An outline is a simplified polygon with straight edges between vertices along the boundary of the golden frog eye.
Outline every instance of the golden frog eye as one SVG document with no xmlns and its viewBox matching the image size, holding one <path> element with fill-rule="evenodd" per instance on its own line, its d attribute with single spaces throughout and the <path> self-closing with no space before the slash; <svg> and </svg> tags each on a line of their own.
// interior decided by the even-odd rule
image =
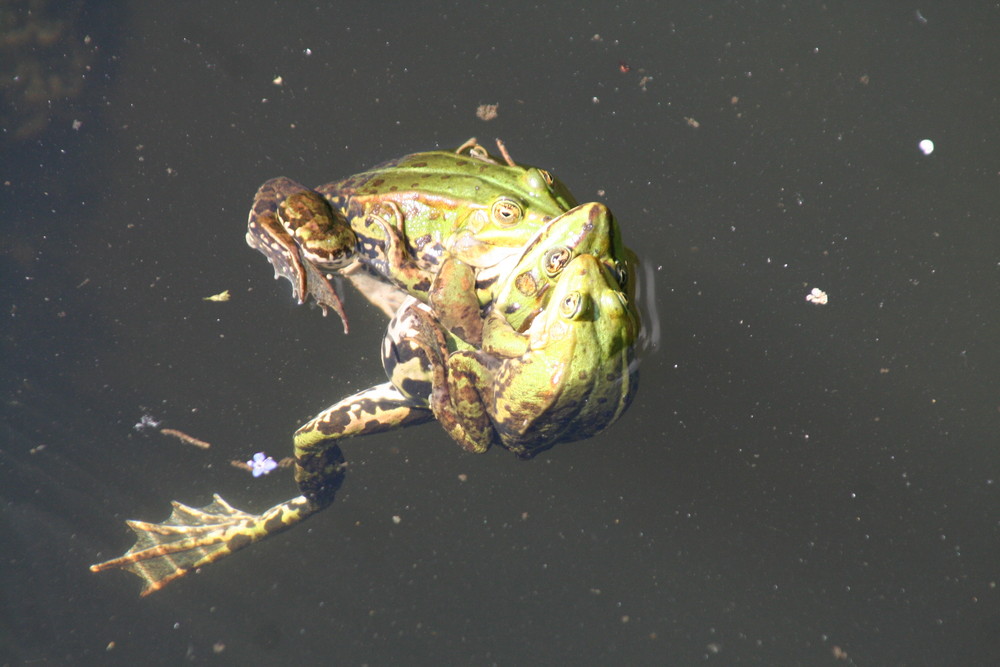
<svg viewBox="0 0 1000 667">
<path fill-rule="evenodd" d="M 559 305 L 560 313 L 564 318 L 571 319 L 577 319 L 583 314 L 586 308 L 586 301 L 583 294 L 579 292 L 572 292 L 565 296 Z"/>
<path fill-rule="evenodd" d="M 509 227 L 518 223 L 521 219 L 523 215 L 523 209 L 519 203 L 509 198 L 500 198 L 493 203 L 491 210 L 491 217 L 497 224 L 503 227 Z"/>
<path fill-rule="evenodd" d="M 571 253 L 569 249 L 565 247 L 553 248 L 546 252 L 543 261 L 543 269 L 548 277 L 552 278 L 562 271 L 564 267 L 568 264 L 571 258 Z"/>
</svg>

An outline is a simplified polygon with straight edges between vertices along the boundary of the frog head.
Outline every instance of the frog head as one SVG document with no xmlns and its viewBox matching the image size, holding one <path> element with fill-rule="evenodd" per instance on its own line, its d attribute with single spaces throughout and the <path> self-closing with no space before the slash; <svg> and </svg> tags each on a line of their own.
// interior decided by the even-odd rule
<svg viewBox="0 0 1000 667">
<path fill-rule="evenodd" d="M 513 250 L 524 246 L 530 234 L 547 224 L 552 217 L 575 206 L 576 202 L 568 188 L 548 171 L 530 165 L 516 164 L 510 157 L 502 143 L 497 142 L 504 155 L 505 164 L 489 155 L 473 141 L 467 153 L 474 160 L 492 165 L 487 169 L 480 166 L 477 174 L 482 181 L 475 189 L 475 196 L 464 197 L 465 213 L 447 244 L 448 251 L 454 256 L 479 269 L 491 267 L 511 256 Z M 463 154 L 469 142 L 458 150 Z"/>
<path fill-rule="evenodd" d="M 547 225 L 552 218 L 576 205 L 576 201 L 568 188 L 548 172 L 537 167 L 512 164 L 506 165 L 497 164 L 479 175 L 486 183 L 477 185 L 474 196 L 469 195 L 458 201 L 461 209 L 457 217 L 457 229 L 446 241 L 445 247 L 450 254 L 479 269 L 492 267 L 515 254 L 537 230 Z"/>
<path fill-rule="evenodd" d="M 571 259 L 558 277 L 546 307 L 532 322 L 527 331 L 528 347 L 523 355 L 504 360 L 497 375 L 493 398 L 493 421 L 501 443 L 522 457 L 528 457 L 559 442 L 569 442 L 594 435 L 616 421 L 628 406 L 637 388 L 638 376 L 634 356 L 634 347 L 640 326 L 636 310 L 609 269 L 592 254 L 580 254 Z M 484 351 L 490 348 L 493 328 L 488 326 L 484 333 Z"/>
<path fill-rule="evenodd" d="M 599 201 L 580 205 L 553 219 L 533 236 L 518 257 L 512 258 L 498 267 L 504 277 L 498 284 L 493 299 L 493 311 L 503 316 L 516 331 L 524 331 L 548 300 L 549 294 L 562 273 L 575 257 L 586 254 L 594 258 L 611 272 L 620 289 L 630 296 L 633 286 L 636 261 L 633 253 L 622 245 L 620 231 L 610 210 Z"/>
</svg>

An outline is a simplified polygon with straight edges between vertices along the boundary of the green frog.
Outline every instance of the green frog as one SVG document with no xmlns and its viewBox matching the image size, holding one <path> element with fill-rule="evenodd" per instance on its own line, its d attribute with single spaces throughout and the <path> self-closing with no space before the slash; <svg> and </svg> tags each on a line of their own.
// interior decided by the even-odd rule
<svg viewBox="0 0 1000 667">
<path fill-rule="evenodd" d="M 457 442 L 470 451 L 483 452 L 495 441 L 524 459 L 554 445 L 590 437 L 616 422 L 630 404 L 638 385 L 638 367 L 634 352 L 640 325 L 638 313 L 614 275 L 593 255 L 581 254 L 574 257 L 559 275 L 545 310 L 534 319 L 525 333 L 519 333 L 499 311 L 492 311 L 484 324 L 482 349 L 458 349 L 447 357 L 446 383 L 436 386 L 431 404 L 438 421 Z"/>
<path fill-rule="evenodd" d="M 474 422 L 467 380 L 452 382 L 447 376 L 454 357 L 456 372 L 465 372 L 456 355 L 474 354 L 476 349 L 441 326 L 432 307 L 411 297 L 391 324 L 384 349 L 384 364 L 391 380 L 341 400 L 295 432 L 295 477 L 303 494 L 255 516 L 233 508 L 217 495 L 211 504 L 199 510 L 174 502 L 174 511 L 165 523 L 127 522 L 139 539 L 124 556 L 92 566 L 95 572 L 121 566 L 143 578 L 145 596 L 190 571 L 217 560 L 238 549 L 294 525 L 330 504 L 343 477 L 344 461 L 337 442 L 344 438 L 425 422 L 437 417 L 464 426 Z M 584 307 L 575 321 L 568 312 L 561 318 L 545 314 L 528 319 L 526 312 L 543 308 L 530 306 L 514 311 L 529 328 L 527 334 L 519 334 L 505 318 L 503 307 L 493 307 L 485 331 L 491 346 L 498 354 L 523 353 L 520 366 L 512 356 L 489 363 L 499 371 L 489 379 L 511 384 L 510 393 L 494 392 L 489 398 L 488 419 L 512 421 L 509 427 L 498 423 L 499 443 L 526 457 L 560 439 L 578 439 L 598 430 L 592 411 L 570 406 L 588 393 L 603 403 L 618 394 L 618 408 L 601 412 L 608 424 L 619 416 L 634 391 L 634 380 L 624 382 L 614 369 L 627 368 L 630 379 L 635 365 L 619 363 L 619 339 L 633 338 L 638 319 L 601 326 L 611 308 Z M 578 252 L 582 249 L 600 252 L 614 247 L 614 228 L 600 222 L 605 216 L 593 216 L 593 208 L 579 207 L 574 215 L 557 216 L 524 250 L 506 279 L 524 284 L 556 280 L 554 290 L 536 289 L 537 299 L 580 299 L 587 304 L 603 304 L 608 298 L 596 286 L 607 286 L 625 302 L 614 273 L 622 269 L 617 263 Z M 578 420 L 582 429 L 548 427 L 536 430 L 537 440 L 520 426 L 529 415 L 523 404 L 503 408 L 504 400 L 522 400 L 528 384 L 539 383 L 534 394 L 538 407 L 531 421 L 541 424 L 549 410 L 559 410 L 559 419 Z M 404 239 L 385 223 L 387 256 L 399 258 Z M 608 380 L 615 387 L 607 391 L 566 390 L 580 381 L 590 385 Z M 492 437 L 458 440 L 471 451 L 484 451 Z M 545 329 L 550 326 L 573 333 L 553 335 L 572 344 L 546 344 Z M 530 341 L 519 348 L 498 342 L 506 335 Z M 545 367 L 559 375 L 562 368 L 567 382 L 558 384 L 542 372 Z M 560 267 L 542 280 L 536 274 L 537 266 Z M 616 341 L 590 348 L 607 331 Z M 497 293 L 522 294 L 531 290 L 501 288 Z M 606 364 L 599 359 L 609 349 L 616 358 Z M 591 231 L 581 235 L 575 230 L 591 224 Z M 602 370 L 588 375 L 583 364 Z M 593 274 L 593 280 L 587 284 L 583 274 Z M 487 361 L 488 354 L 475 357 L 481 362 Z M 521 430 L 521 437 L 504 436 Z M 479 386 L 480 398 L 487 392 Z"/>
<path fill-rule="evenodd" d="M 503 161 L 488 154 L 473 137 L 454 152 L 434 151 L 412 154 L 379 165 L 367 171 L 311 190 L 285 177 L 270 179 L 259 188 L 248 219 L 247 244 L 263 253 L 275 268 L 275 277 L 282 276 L 292 282 L 294 295 L 301 303 L 311 296 L 323 309 L 332 308 L 341 316 L 347 332 L 347 320 L 339 298 L 326 279 L 325 272 L 341 270 L 356 260 L 425 301 L 432 300 L 427 276 L 436 274 L 443 263 L 454 261 L 479 273 L 519 254 L 525 243 L 547 223 L 577 204 L 565 185 L 540 168 L 515 163 L 498 139 Z M 383 222 L 398 231 L 405 240 L 406 252 L 413 262 L 390 269 L 384 251 L 386 241 Z M 489 294 L 473 292 L 471 288 L 449 295 L 452 302 L 460 295 L 468 312 L 488 302 Z M 468 324 L 473 319 L 454 303 L 452 312 Z"/>
<path fill-rule="evenodd" d="M 605 206 L 586 203 L 551 221 L 532 238 L 495 292 L 497 296 L 487 311 L 482 351 L 442 325 L 438 310 L 411 297 L 393 318 L 383 344 L 383 365 L 392 385 L 406 396 L 431 407 L 435 417 L 464 449 L 481 454 L 495 441 L 526 459 L 553 444 L 589 437 L 617 420 L 631 400 L 637 381 L 634 345 L 641 324 L 633 298 L 636 257 L 623 245 Z M 335 419 L 325 412 L 298 431 L 296 450 L 319 452 L 332 441 L 321 425 Z M 393 229 L 386 227 L 386 254 L 392 266 L 401 260 L 402 237 Z M 580 300 L 579 308 L 571 314 L 547 305 L 551 299 Z M 558 359 L 555 365 L 572 369 L 571 377 L 563 376 L 544 364 Z M 469 414 L 477 410 L 480 421 L 473 431 Z M 573 265 L 575 281 L 569 281 L 563 274 Z M 581 399 L 576 413 L 567 403 Z M 486 421 L 486 416 L 497 426 L 495 432 Z M 585 326 L 577 320 L 591 318 Z"/>
<path fill-rule="evenodd" d="M 533 320 L 525 333 L 518 332 L 497 309 L 486 316 L 482 349 L 471 347 L 442 328 L 433 309 L 411 297 L 391 322 L 382 353 L 387 374 L 406 396 L 428 402 L 437 421 L 464 449 L 481 454 L 495 443 L 526 459 L 552 446 L 593 436 L 617 421 L 629 405 L 639 385 L 635 345 L 640 327 L 638 311 L 606 264 L 590 254 L 574 254 L 557 278 L 547 305 Z"/>
<path fill-rule="evenodd" d="M 573 208 L 548 222 L 527 241 L 519 256 L 505 258 L 492 267 L 478 270 L 453 257 L 446 257 L 436 272 L 424 271 L 408 253 L 405 240 L 397 229 L 383 221 L 379 222 L 385 238 L 383 249 L 388 274 L 407 275 L 422 284 L 430 286 L 424 299 L 432 307 L 438 324 L 474 347 L 481 345 L 483 313 L 495 312 L 519 332 L 523 332 L 546 303 L 549 291 L 566 265 L 578 254 L 592 254 L 614 274 L 620 288 L 631 297 L 637 260 L 634 254 L 622 244 L 619 228 L 607 207 L 598 202 L 590 202 Z"/>
</svg>

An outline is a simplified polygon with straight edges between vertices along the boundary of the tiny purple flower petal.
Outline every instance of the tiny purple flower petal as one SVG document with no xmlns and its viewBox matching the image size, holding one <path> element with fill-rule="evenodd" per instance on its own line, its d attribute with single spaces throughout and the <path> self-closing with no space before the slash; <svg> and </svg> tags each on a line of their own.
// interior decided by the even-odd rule
<svg viewBox="0 0 1000 667">
<path fill-rule="evenodd" d="M 279 466 L 275 460 L 263 452 L 259 452 L 254 455 L 253 460 L 247 461 L 247 465 L 250 466 L 253 476 L 258 477 L 269 473 Z"/>
</svg>

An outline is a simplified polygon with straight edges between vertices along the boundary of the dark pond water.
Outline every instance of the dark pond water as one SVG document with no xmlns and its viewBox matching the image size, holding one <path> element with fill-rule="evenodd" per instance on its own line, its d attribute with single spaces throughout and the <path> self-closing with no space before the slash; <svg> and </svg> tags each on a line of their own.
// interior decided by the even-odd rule
<svg viewBox="0 0 1000 667">
<path fill-rule="evenodd" d="M 0 664 L 10 664 L 716 664 L 996 664 L 1000 650 L 1000 391 L 1000 293 L 999 10 L 994 2 L 966 11 L 944 2 L 862 9 L 812 3 L 636 3 L 590 8 L 574 3 L 429 3 L 402 11 L 368 3 L 124 3 L 64 16 L 62 42 L 5 49 L 28 64 L 14 76 L 84 83 L 82 90 L 5 98 L 2 163 L 3 439 L 0 449 Z M 644 262 L 648 336 L 638 399 L 620 423 L 600 436 L 521 462 L 497 448 L 480 457 L 460 451 L 435 424 L 346 443 L 350 473 L 331 510 L 143 600 L 138 580 L 125 573 L 90 574 L 88 564 L 120 554 L 133 543 L 123 519 L 163 520 L 171 499 L 202 506 L 217 491 L 238 507 L 257 511 L 296 494 L 288 471 L 256 479 L 228 464 L 261 450 L 285 456 L 295 427 L 335 400 L 380 381 L 381 315 L 348 293 L 353 332 L 294 302 L 262 257 L 243 243 L 247 210 L 258 184 L 278 174 L 316 185 L 410 151 L 455 147 L 471 136 L 503 138 L 516 159 L 552 169 L 584 200 L 606 201 Z M 146 414 L 213 444 L 205 451 L 133 426 Z M 483 103 L 499 103 L 497 119 L 485 124 L 474 112 Z M 826 306 L 806 301 L 813 287 L 828 293 Z M 202 300 L 228 288 L 229 303 Z"/>
</svg>

